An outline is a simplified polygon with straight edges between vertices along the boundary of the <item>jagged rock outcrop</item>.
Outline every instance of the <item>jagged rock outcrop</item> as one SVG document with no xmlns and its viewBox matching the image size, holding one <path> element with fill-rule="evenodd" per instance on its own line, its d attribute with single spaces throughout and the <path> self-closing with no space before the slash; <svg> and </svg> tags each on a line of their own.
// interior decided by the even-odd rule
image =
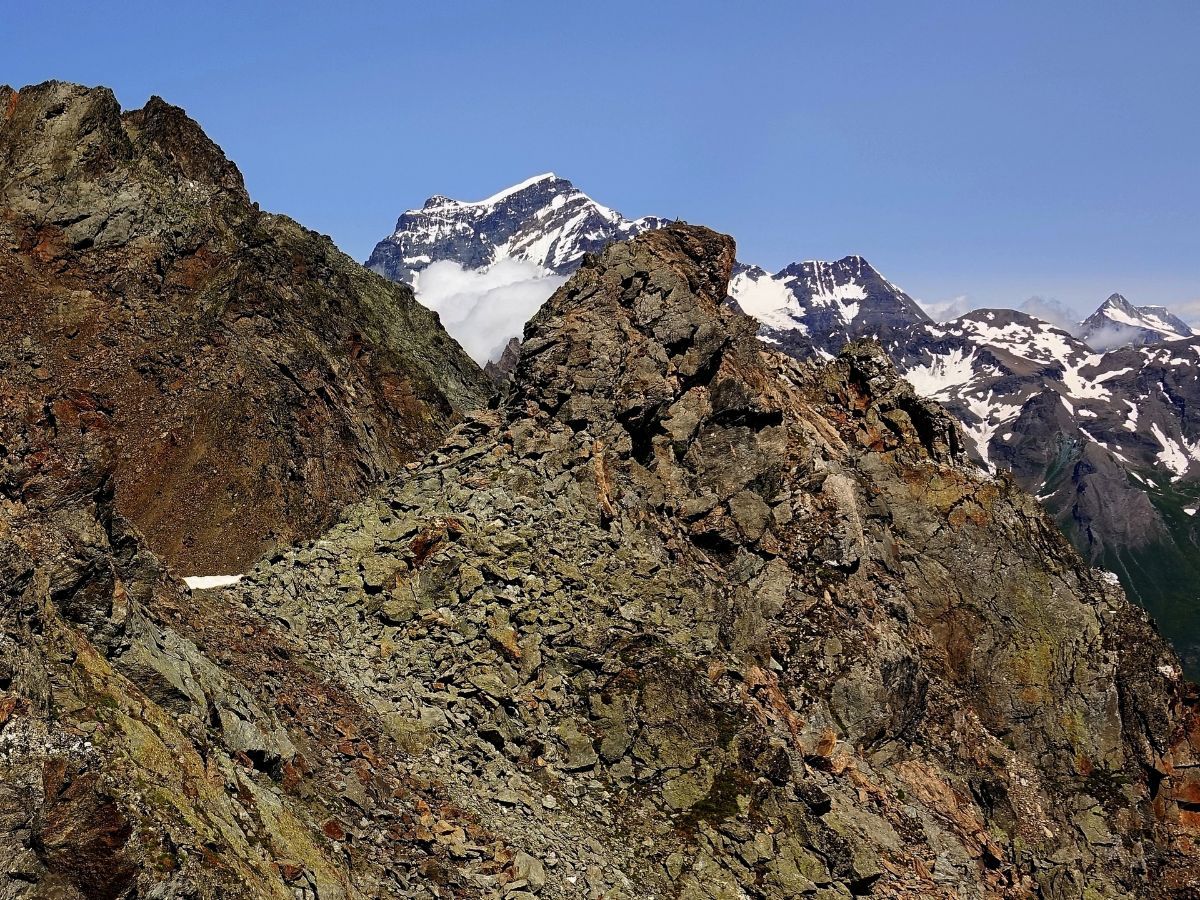
<svg viewBox="0 0 1200 900">
<path fill-rule="evenodd" d="M 157 889 L 155 896 L 389 896 L 622 897 L 1044 897 L 1191 896 L 1199 804 L 1193 693 L 1143 613 L 1079 558 L 1029 495 L 967 463 L 959 428 L 937 405 L 916 396 L 875 345 L 855 344 L 829 365 L 796 362 L 757 343 L 754 322 L 722 308 L 734 255 L 732 241 L 700 227 L 670 226 L 592 256 L 529 324 L 505 405 L 470 417 L 408 477 L 353 508 L 326 535 L 264 561 L 237 587 L 185 597 L 112 525 L 97 536 L 103 566 L 81 579 L 63 550 L 26 555 L 6 590 L 42 616 L 5 614 L 10 645 L 39 655 L 45 675 L 4 680 L 5 734 L 41 734 L 38 754 L 0 757 L 6 784 L 24 784 L 28 802 L 1 805 L 10 848 L 34 848 L 2 895 L 68 882 L 83 896 Z M 72 870 L 43 825 L 69 821 L 102 863 Z M 73 526 L 89 523 L 64 497 L 61 508 Z"/>
<path fill-rule="evenodd" d="M 322 237 L 284 217 L 262 213 L 246 194 L 239 171 L 181 110 L 153 97 L 142 110 L 122 113 L 111 91 L 52 82 L 17 91 L 0 87 L 0 395 L 40 394 L 49 408 L 103 406 L 115 435 L 114 488 L 117 508 L 143 531 L 152 549 L 186 574 L 239 571 L 261 552 L 319 532 L 344 503 L 360 498 L 368 486 L 395 475 L 438 441 L 461 410 L 486 402 L 490 388 L 481 372 L 407 290 L 363 270 Z"/>
<path fill-rule="evenodd" d="M 753 265 L 736 264 L 729 288 L 731 305 L 760 321 L 759 338 L 797 359 L 831 358 L 849 341 L 875 337 L 918 392 L 939 402 L 963 425 L 970 451 L 984 464 L 1010 468 L 1023 488 L 1036 495 L 1087 560 L 1117 574 L 1128 594 L 1149 611 L 1180 654 L 1190 676 L 1200 674 L 1200 613 L 1195 588 L 1200 570 L 1200 426 L 1196 418 L 1200 345 L 1187 325 L 1161 307 L 1137 307 L 1115 294 L 1084 322 L 1067 330 L 1017 310 L 980 308 L 947 322 L 933 323 L 914 300 L 857 254 L 831 262 L 796 262 L 773 274 Z M 423 209 L 402 214 L 393 234 L 380 243 L 368 264 L 392 278 L 416 284 L 419 297 L 436 306 L 445 299 L 437 278 L 421 281 L 431 266 L 460 266 L 478 280 L 470 304 L 455 300 L 470 312 L 447 318 L 449 329 L 465 341 L 482 330 L 489 374 L 503 387 L 514 356 L 498 359 L 508 334 L 518 334 L 528 315 L 529 299 L 548 298 L 558 284 L 555 277 L 574 272 L 585 252 L 667 223 L 661 219 L 627 220 L 553 176 L 542 175 L 476 204 L 433 197 Z M 517 276 L 491 271 L 518 260 L 525 266 L 521 291 L 506 296 L 486 288 Z"/>
<path fill-rule="evenodd" d="M 520 353 L 520 339 L 513 337 L 506 345 L 498 361 L 489 361 L 484 367 L 484 372 L 499 388 L 507 384 L 516 368 Z"/>
</svg>

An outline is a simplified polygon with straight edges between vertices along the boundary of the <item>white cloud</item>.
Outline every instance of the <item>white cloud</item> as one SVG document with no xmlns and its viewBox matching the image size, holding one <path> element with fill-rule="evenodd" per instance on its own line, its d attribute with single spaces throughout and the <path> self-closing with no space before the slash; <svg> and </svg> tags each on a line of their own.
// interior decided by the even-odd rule
<svg viewBox="0 0 1200 900">
<path fill-rule="evenodd" d="M 1200 298 L 1173 302 L 1169 307 L 1172 312 L 1195 329 L 1200 329 Z"/>
<path fill-rule="evenodd" d="M 1028 298 L 1018 307 L 1020 311 L 1068 331 L 1072 333 L 1076 331 L 1081 318 L 1076 311 L 1055 298 L 1046 298 L 1034 295 Z"/>
<path fill-rule="evenodd" d="M 439 313 L 444 327 L 479 365 L 498 359 L 508 341 L 513 337 L 521 335 L 525 323 L 567 278 L 547 274 L 535 263 L 509 259 L 499 261 L 487 269 L 467 270 L 456 262 L 445 260 L 434 262 L 417 274 L 414 287 L 418 302 Z"/>
<path fill-rule="evenodd" d="M 970 311 L 974 308 L 967 295 L 958 295 L 946 301 L 936 302 L 919 302 L 923 309 L 930 317 L 939 322 L 945 322 L 958 317 Z"/>
<path fill-rule="evenodd" d="M 1130 345 L 1131 341 L 1129 330 L 1118 326 L 1107 326 L 1087 335 L 1086 344 L 1093 350 L 1103 352 L 1122 346 Z"/>
</svg>

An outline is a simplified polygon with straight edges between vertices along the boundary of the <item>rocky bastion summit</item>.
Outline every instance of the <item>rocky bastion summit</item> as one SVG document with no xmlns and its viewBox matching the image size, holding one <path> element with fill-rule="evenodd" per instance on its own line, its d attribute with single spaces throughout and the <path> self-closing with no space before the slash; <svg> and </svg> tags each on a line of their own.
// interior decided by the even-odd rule
<svg viewBox="0 0 1200 900">
<path fill-rule="evenodd" d="M 181 112 L 158 101 L 123 115 L 108 92 L 56 84 L 0 93 L 6 322 L 26 304 L 50 328 L 6 334 L 4 448 L 0 477 L 0 898 L 684 898 L 1006 897 L 1085 898 L 1196 896 L 1200 794 L 1195 692 L 1149 621 L 1101 571 L 1087 567 L 1032 496 L 969 461 L 962 429 L 935 402 L 917 396 L 874 342 L 853 342 L 832 361 L 792 359 L 756 339 L 754 321 L 727 308 L 734 242 L 701 226 L 667 225 L 589 255 L 529 324 L 504 395 L 489 399 L 480 373 L 407 292 L 347 263 L 325 240 L 248 206 L 235 169 Z M 364 473 L 348 507 L 303 476 L 289 489 L 316 509 L 299 543 L 275 542 L 235 587 L 190 593 L 152 539 L 154 518 L 121 494 L 146 422 L 133 414 L 209 381 L 210 403 L 231 393 L 220 377 L 268 378 L 263 345 L 288 358 L 303 336 L 312 367 L 279 372 L 298 406 L 239 405 L 247 429 L 273 435 L 284 412 L 328 438 L 322 414 L 377 436 L 376 404 L 396 399 L 429 429 L 410 463 Z M 162 339 L 174 350 L 135 395 L 96 358 Z M 230 368 L 202 369 L 179 348 L 177 332 L 207 347 Z M 264 547 L 252 528 L 227 535 L 231 560 Z M 186 314 L 179 324 L 155 318 L 152 299 L 167 296 Z M 290 328 L 337 311 L 328 334 Z M 228 201 L 237 230 L 212 214 Z"/>
<path fill-rule="evenodd" d="M 1083 322 L 1056 324 L 1013 309 L 977 309 L 945 322 L 933 322 L 919 304 L 858 254 L 835 261 L 797 261 L 773 273 L 744 261 L 734 264 L 728 305 L 758 321 L 760 339 L 796 359 L 832 359 L 848 341 L 874 338 L 917 392 L 942 404 L 963 426 L 969 453 L 984 467 L 1006 470 L 1045 507 L 1086 560 L 1117 574 L 1127 594 L 1149 611 L 1182 658 L 1189 676 L 1200 675 L 1200 518 L 1200 337 L 1162 307 L 1137 307 L 1116 293 Z M 421 208 L 404 212 L 364 264 L 415 289 L 418 300 L 442 312 L 444 325 L 500 383 L 515 366 L 523 324 L 591 251 L 669 223 L 655 216 L 630 219 L 589 197 L 568 180 L 545 173 L 476 202 L 433 196 Z M 468 282 L 476 293 L 465 300 Z"/>
</svg>

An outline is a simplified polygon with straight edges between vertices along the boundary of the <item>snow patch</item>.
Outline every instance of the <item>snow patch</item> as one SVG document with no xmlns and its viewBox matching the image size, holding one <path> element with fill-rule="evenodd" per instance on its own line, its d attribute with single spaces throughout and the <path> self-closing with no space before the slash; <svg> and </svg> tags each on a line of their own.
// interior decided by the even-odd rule
<svg viewBox="0 0 1200 900">
<path fill-rule="evenodd" d="M 1151 423 L 1151 433 L 1163 449 L 1156 457 L 1160 463 L 1176 474 L 1171 481 L 1175 481 L 1187 474 L 1191 461 L 1197 457 L 1197 448 L 1173 439 L 1164 434 L 1158 423 Z"/>
<path fill-rule="evenodd" d="M 1129 411 L 1126 419 L 1123 426 L 1128 430 L 1136 432 L 1139 412 L 1138 407 L 1132 401 L 1126 400 L 1124 401 L 1129 407 Z"/>
<path fill-rule="evenodd" d="M 804 312 L 790 289 L 781 281 L 764 272 L 748 270 L 738 274 L 730 281 L 729 292 L 742 310 L 763 324 L 779 330 L 796 329 L 806 336 L 809 330 L 802 320 Z"/>
<path fill-rule="evenodd" d="M 979 456 L 988 466 L 990 470 L 994 468 L 989 455 L 989 444 L 994 434 L 1004 425 L 1011 423 L 1019 416 L 1022 406 L 1018 404 L 1007 404 L 995 401 L 993 392 L 989 390 L 986 397 L 965 398 L 967 408 L 979 421 L 975 423 L 962 422 L 963 430 L 975 445 Z"/>
<path fill-rule="evenodd" d="M 225 587 L 238 583 L 245 576 L 241 574 L 231 575 L 190 576 L 182 579 L 188 588 L 194 590 L 204 590 Z"/>
</svg>

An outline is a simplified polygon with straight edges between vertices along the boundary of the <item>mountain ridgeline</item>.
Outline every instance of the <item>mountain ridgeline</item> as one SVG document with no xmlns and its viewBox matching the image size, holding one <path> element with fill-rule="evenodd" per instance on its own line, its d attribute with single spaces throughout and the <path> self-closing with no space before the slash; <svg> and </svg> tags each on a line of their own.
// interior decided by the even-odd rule
<svg viewBox="0 0 1200 900">
<path fill-rule="evenodd" d="M 831 359 L 849 340 L 875 338 L 919 392 L 945 405 L 966 431 L 968 452 L 985 467 L 1009 470 L 1022 487 L 1037 496 L 1085 558 L 1116 573 L 1129 593 L 1146 607 L 1183 655 L 1190 673 L 1200 672 L 1200 529 L 1195 518 L 1200 502 L 1200 341 L 1186 324 L 1159 307 L 1136 307 L 1116 294 L 1071 332 L 1014 310 L 977 310 L 948 323 L 934 323 L 915 301 L 858 255 L 831 262 L 810 261 L 791 264 L 775 274 L 745 263 L 735 264 L 728 294 L 731 307 L 757 319 L 762 341 L 798 359 Z M 382 264 L 403 254 L 411 263 L 398 277 L 419 284 L 421 270 L 443 260 L 482 270 L 499 259 L 522 259 L 546 274 L 569 275 L 598 243 L 663 226 L 661 218 L 627 219 L 590 199 L 567 181 L 544 175 L 474 204 L 439 197 L 399 218 L 395 233 L 380 243 L 368 263 L 394 278 L 398 267 Z M 487 367 L 501 381 L 514 367 L 518 351 L 514 345 Z M 514 314 L 503 338 L 520 335 L 525 320 Z"/>
<path fill-rule="evenodd" d="M 762 345 L 751 321 L 724 306 L 734 260 L 732 240 L 696 226 L 668 226 L 591 256 L 530 323 L 506 403 L 468 416 L 419 467 L 346 513 L 322 538 L 272 555 L 235 588 L 187 595 L 99 494 L 55 504 L 7 559 L 8 597 L 5 746 L 0 843 L 8 895 L 333 898 L 465 896 L 763 897 L 1186 896 L 1195 884 L 1195 704 L 1169 649 L 1115 585 L 1084 565 L 1029 495 L 968 463 L 960 429 L 936 404 L 918 397 L 872 343 L 855 344 L 832 362 L 799 362 Z"/>
</svg>

